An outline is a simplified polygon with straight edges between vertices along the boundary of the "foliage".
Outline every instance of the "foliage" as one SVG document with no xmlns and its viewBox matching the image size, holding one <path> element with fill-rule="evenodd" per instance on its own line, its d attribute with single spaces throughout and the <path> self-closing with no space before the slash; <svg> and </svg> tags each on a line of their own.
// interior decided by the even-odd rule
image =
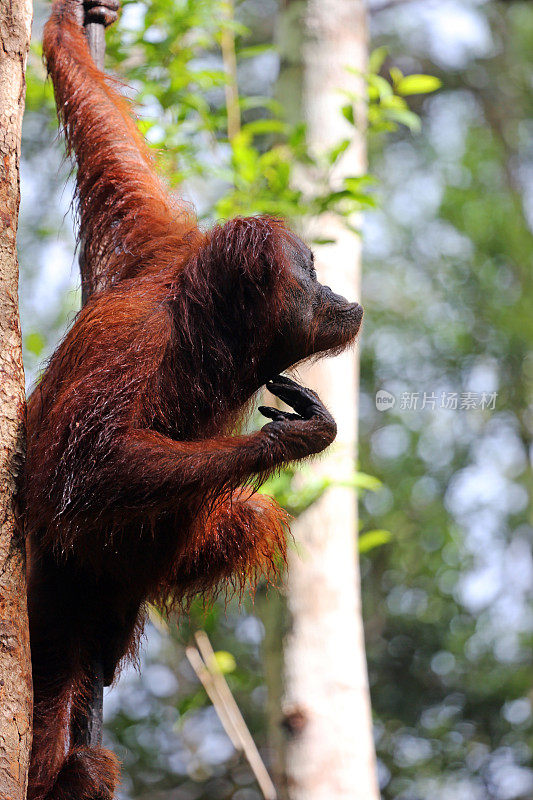
<svg viewBox="0 0 533 800">
<path fill-rule="evenodd" d="M 364 293 L 367 319 L 362 356 L 361 468 L 378 475 L 385 488 L 364 498 L 369 525 L 393 531 L 393 544 L 362 559 L 367 646 L 383 797 L 391 798 L 530 798 L 532 789 L 531 750 L 533 731 L 531 708 L 531 525 L 527 509 L 531 494 L 531 475 L 525 456 L 531 442 L 530 402 L 531 294 L 527 287 L 533 240 L 524 179 L 530 163 L 530 142 L 519 133 L 531 112 L 531 97 L 527 85 L 533 41 L 533 9 L 523 2 L 508 5 L 488 3 L 472 12 L 478 29 L 487 31 L 486 51 L 476 56 L 466 52 L 456 66 L 443 67 L 443 48 L 437 68 L 446 90 L 425 103 L 422 134 L 413 144 L 400 129 L 385 150 L 374 140 L 371 160 L 387 194 L 386 212 L 369 219 Z M 411 37 L 408 19 L 399 12 L 392 20 L 383 19 L 379 42 L 396 52 L 408 41 L 410 71 L 433 70 L 432 53 L 419 28 L 416 43 Z M 481 392 L 498 391 L 495 410 L 440 408 L 442 392 Z M 392 411 L 377 411 L 374 400 L 377 389 L 389 390 L 397 399 Z M 400 408 L 403 393 L 419 393 L 418 412 Z M 420 409 L 424 392 L 437 395 L 437 408 Z"/>
<path fill-rule="evenodd" d="M 226 5 L 216 0 L 187 0 L 169 5 L 168 0 L 146 2 L 126 2 L 120 24 L 108 33 L 108 60 L 114 72 L 134 88 L 141 129 L 153 146 L 162 169 L 174 187 L 181 186 L 200 204 L 200 214 L 208 219 L 261 212 L 284 216 L 295 221 L 303 216 L 332 211 L 348 219 L 355 211 L 376 206 L 371 192 L 375 183 L 370 176 L 350 176 L 341 187 L 332 184 L 332 170 L 351 142 L 345 137 L 320 163 L 307 153 L 304 125 L 290 126 L 284 118 L 284 111 L 272 96 L 272 78 L 266 94 L 239 93 L 240 130 L 228 140 L 228 111 L 223 90 L 227 79 L 220 50 L 223 34 L 229 29 L 235 45 L 239 76 L 273 48 L 253 39 L 247 26 L 228 17 Z M 202 781 L 206 797 L 220 790 L 216 760 L 224 750 L 224 775 L 239 774 L 238 783 L 250 782 L 239 764 L 221 744 L 197 756 L 196 728 L 217 731 L 207 698 L 185 667 L 178 688 L 162 667 L 159 686 L 150 677 L 159 662 L 181 663 L 182 655 L 173 626 L 152 613 L 151 650 L 146 654 L 142 680 L 128 674 L 114 703 L 105 703 L 113 720 L 107 731 L 124 760 L 127 776 L 125 791 L 137 797 L 157 778 L 159 792 L 174 786 L 176 773 L 188 772 L 190 778 L 182 779 L 182 792 Z M 259 660 L 260 623 L 219 606 L 209 609 L 194 605 L 189 619 L 181 621 L 178 641 L 186 641 L 197 626 L 205 627 L 218 649 L 218 659 L 236 693 L 259 744 L 264 740 L 264 730 L 260 730 L 262 700 L 254 705 L 254 692 L 262 699 L 262 678 Z M 278 476 L 269 487 L 294 515 L 301 513 L 333 483 L 328 477 L 317 479 L 303 471 L 296 476 L 292 470 Z M 44 84 L 38 46 L 33 46 L 29 69 L 27 128 L 35 118 L 45 130 L 53 124 L 53 102 L 50 84 Z M 47 353 L 55 330 L 42 334 L 43 325 L 36 329 L 30 326 L 25 338 L 27 363 Z M 406 112 L 399 92 L 391 85 L 387 98 L 375 104 L 376 129 L 383 119 L 382 129 L 395 130 L 391 109 L 396 101 Z M 300 165 L 313 169 L 320 189 L 312 196 L 304 196 L 292 177 Z M 364 553 L 389 541 L 387 532 L 368 530 L 360 538 Z M 380 483 L 366 474 L 356 473 L 349 482 L 350 488 L 376 491 Z M 358 98 L 349 98 L 344 117 L 353 125 L 355 116 L 347 110 Z M 172 634 L 166 644 L 156 631 Z M 142 726 L 135 704 L 144 709 Z M 247 635 L 241 631 L 246 624 L 254 632 Z M 30 144 L 24 151 L 30 157 Z"/>
<path fill-rule="evenodd" d="M 303 126 L 289 126 L 273 94 L 277 55 L 271 47 L 272 17 L 253 1 L 239 4 L 236 23 L 216 0 L 157 0 L 129 5 L 109 44 L 109 64 L 139 92 L 141 124 L 174 186 L 182 183 L 206 219 L 267 210 L 297 220 L 302 213 L 367 211 L 365 298 L 366 320 L 362 342 L 361 469 L 380 478 L 363 492 L 360 547 L 369 668 L 384 800 L 420 798 L 527 799 L 532 793 L 533 718 L 530 703 L 532 533 L 526 510 L 532 483 L 524 455 L 531 442 L 532 308 L 527 288 L 532 250 L 531 207 L 525 177 L 531 169 L 530 137 L 533 10 L 529 3 L 464 3 L 471 24 L 488 38 L 485 50 L 458 46 L 460 25 L 446 51 L 437 4 L 410 3 L 375 16 L 375 48 L 367 79 L 372 173 L 379 178 L 352 177 L 341 187 L 331 185 L 331 169 L 350 142 L 344 138 L 321 164 L 310 162 Z M 209 632 L 216 650 L 232 654 L 237 666 L 226 675 L 259 745 L 265 745 L 262 627 L 245 602 L 243 610 L 194 607 L 177 634 L 173 623 L 153 622 L 142 678 L 130 672 L 107 700 L 108 730 L 126 761 L 126 796 L 256 798 L 248 769 L 232 753 L 182 655 L 181 645 L 200 624 Z M 26 362 L 32 368 L 49 350 L 77 301 L 72 292 L 63 306 L 45 299 L 52 261 L 63 274 L 72 242 L 61 220 L 69 202 L 51 145 L 52 103 L 35 48 L 31 54 L 24 147 L 26 200 L 20 234 Z M 410 412 L 400 407 L 401 393 L 483 391 L 492 387 L 498 391 L 496 411 L 430 409 Z M 236 36 L 241 130 L 229 141 L 220 42 L 224 29 Z M 296 515 L 327 488 L 328 479 L 310 479 L 285 473 L 270 487 Z M 319 194 L 303 198 L 291 178 L 301 163 L 322 175 Z M 398 398 L 393 411 L 375 409 L 375 391 L 385 388 Z M 357 97 L 347 96 L 343 117 L 352 124 Z M 386 200 L 376 209 L 375 185 Z"/>
</svg>

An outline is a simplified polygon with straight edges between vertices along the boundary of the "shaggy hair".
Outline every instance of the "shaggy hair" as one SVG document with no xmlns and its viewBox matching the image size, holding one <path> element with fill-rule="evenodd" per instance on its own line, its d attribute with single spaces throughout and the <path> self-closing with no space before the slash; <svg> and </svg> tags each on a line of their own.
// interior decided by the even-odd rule
<svg viewBox="0 0 533 800">
<path fill-rule="evenodd" d="M 318 300 L 326 290 L 316 282 L 310 252 L 280 221 L 266 217 L 238 218 L 203 234 L 189 205 L 172 200 L 154 171 L 149 152 L 113 82 L 95 67 L 77 16 L 81 0 L 56 0 L 44 33 L 43 48 L 67 145 L 77 162 L 77 207 L 89 284 L 83 288 L 90 297 L 50 361 L 28 404 L 28 452 L 22 493 L 28 538 L 29 602 L 35 705 L 29 800 L 110 800 L 119 776 L 115 756 L 100 748 L 78 745 L 74 722 L 90 702 L 95 664 L 101 665 L 106 685 L 112 681 L 121 660 L 134 655 L 147 601 L 163 606 L 184 605 L 197 593 L 211 596 L 229 587 L 241 592 L 246 582 L 275 576 L 285 557 L 287 516 L 272 499 L 253 492 L 265 477 L 287 462 L 323 450 L 335 437 L 335 423 L 314 393 L 280 377 L 272 390 L 292 404 L 299 414 L 263 410 L 272 421 L 259 431 L 237 437 L 236 430 L 258 388 L 292 363 L 319 351 L 344 347 L 355 337 L 362 313 L 330 293 L 329 305 Z M 309 321 L 300 326 L 301 281 L 309 285 Z M 306 272 L 298 284 L 293 260 Z"/>
</svg>

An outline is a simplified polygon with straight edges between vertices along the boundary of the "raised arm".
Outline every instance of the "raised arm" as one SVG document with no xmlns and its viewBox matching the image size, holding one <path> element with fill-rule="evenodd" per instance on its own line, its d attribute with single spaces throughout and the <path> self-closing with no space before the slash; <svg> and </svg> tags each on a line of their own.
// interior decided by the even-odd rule
<svg viewBox="0 0 533 800">
<path fill-rule="evenodd" d="M 82 505 L 92 501 L 103 511 L 104 497 L 108 498 L 112 512 L 118 511 L 122 520 L 128 511 L 136 515 L 140 510 L 148 512 L 170 510 L 188 499 L 216 500 L 243 485 L 258 483 L 282 465 L 320 452 L 332 442 L 336 434 L 336 423 L 314 392 L 283 376 L 279 376 L 267 384 L 270 391 L 294 408 L 296 413 L 282 412 L 276 409 L 262 408 L 262 413 L 273 420 L 258 431 L 247 435 L 221 437 L 188 442 L 174 440 L 154 431 L 143 429 L 130 429 L 116 435 L 110 455 L 102 463 L 96 480 L 90 488 L 87 480 L 81 485 L 78 500 Z M 71 508 L 74 513 L 81 509 Z"/>
<path fill-rule="evenodd" d="M 100 0 L 98 10 L 90 11 L 96 4 L 91 0 L 55 0 L 44 34 L 43 49 L 48 71 L 53 81 L 58 115 L 63 126 L 69 152 L 74 154 L 77 165 L 77 194 L 80 230 L 83 234 L 85 260 L 101 287 L 121 278 L 131 277 L 141 270 L 165 267 L 165 261 L 179 259 L 180 252 L 197 233 L 196 221 L 190 209 L 172 200 L 154 171 L 150 154 L 136 127 L 127 102 L 116 90 L 116 83 L 102 73 L 94 64 L 82 26 L 95 14 L 110 10 L 105 22 L 112 21 L 118 7 L 118 0 Z"/>
</svg>

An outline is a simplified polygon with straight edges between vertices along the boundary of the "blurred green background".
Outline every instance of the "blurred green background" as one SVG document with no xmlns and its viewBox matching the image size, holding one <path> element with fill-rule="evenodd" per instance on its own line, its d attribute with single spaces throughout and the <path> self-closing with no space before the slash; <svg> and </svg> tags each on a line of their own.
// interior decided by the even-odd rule
<svg viewBox="0 0 533 800">
<path fill-rule="evenodd" d="M 533 3 L 433 0 L 369 3 L 374 70 L 391 84 L 391 70 L 437 76 L 443 85 L 437 92 L 409 97 L 409 108 L 391 113 L 382 97 L 371 94 L 370 173 L 376 179 L 349 186 L 343 199 L 365 209 L 363 302 L 367 313 L 361 338 L 360 469 L 382 482 L 378 489 L 360 493 L 362 530 L 388 530 L 380 545 L 361 553 L 365 628 L 381 792 L 386 800 L 507 800 L 533 797 L 533 581 L 530 454 L 532 426 L 533 314 L 531 265 L 533 248 Z M 301 199 L 290 183 L 294 165 L 307 159 L 303 129 L 275 98 L 285 69 L 275 45 L 282 9 L 275 0 L 244 0 L 236 5 L 235 33 L 243 130 L 229 145 L 219 36 L 226 23 L 215 0 L 156 0 L 126 3 L 119 27 L 109 36 L 108 63 L 128 84 L 139 101 L 142 130 L 159 149 L 160 164 L 175 186 L 182 181 L 205 220 L 238 213 L 270 212 L 298 218 Z M 123 762 L 122 797 L 156 800 L 257 800 L 260 796 L 247 764 L 235 752 L 184 656 L 184 645 L 197 625 L 206 628 L 216 649 L 226 652 L 227 679 L 268 764 L 265 671 L 272 656 L 268 626 L 279 599 L 260 590 L 254 603 L 194 609 L 179 625 L 153 616 L 141 654 L 142 670 L 128 669 L 105 699 L 106 737 Z M 48 7 L 38 0 L 24 126 L 20 233 L 21 305 L 27 377 L 30 385 L 80 304 L 70 207 L 72 187 L 56 131 L 51 86 L 45 83 L 38 42 Z M 378 411 L 375 400 L 380 389 L 395 396 L 394 408 Z M 326 187 L 308 212 L 337 206 Z"/>
</svg>

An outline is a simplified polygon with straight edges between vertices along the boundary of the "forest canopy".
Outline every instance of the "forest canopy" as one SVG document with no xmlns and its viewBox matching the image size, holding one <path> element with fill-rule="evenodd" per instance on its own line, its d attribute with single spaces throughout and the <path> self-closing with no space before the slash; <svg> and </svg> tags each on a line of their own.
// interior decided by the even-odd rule
<svg viewBox="0 0 533 800">
<path fill-rule="evenodd" d="M 286 69 L 275 46 L 282 10 L 274 0 L 238 2 L 234 24 L 242 127 L 229 144 L 219 17 L 214 0 L 126 2 L 119 26 L 109 34 L 107 65 L 134 90 L 142 127 L 173 186 L 183 181 L 205 221 L 247 213 L 274 213 L 297 221 L 304 213 L 364 209 L 363 301 L 366 319 L 360 345 L 361 366 L 359 468 L 369 479 L 360 492 L 361 535 L 374 534 L 361 549 L 363 608 L 380 786 L 384 799 L 525 800 L 533 794 L 532 630 L 533 577 L 530 472 L 533 311 L 530 287 L 533 244 L 532 133 L 533 4 L 524 1 L 370 2 L 372 75 L 369 85 L 369 171 L 336 198 L 327 184 L 305 207 L 292 179 L 294 165 L 308 160 L 297 97 L 290 98 Z M 259 592 L 254 605 L 194 609 L 178 628 L 154 614 L 142 655 L 142 674 L 130 669 L 105 698 L 106 736 L 123 761 L 123 797 L 256 800 L 259 796 L 247 765 L 238 758 L 185 659 L 183 645 L 197 624 L 206 628 L 256 741 L 268 759 L 265 673 L 269 671 L 269 620 L 277 618 L 275 594 Z M 63 189 L 68 170 L 54 135 L 55 116 L 52 92 L 41 63 L 39 40 L 48 6 L 39 0 L 28 70 L 27 108 L 23 131 L 22 204 L 19 238 L 22 318 L 27 379 L 32 383 L 80 304 L 70 213 L 71 187 Z M 390 397 L 385 411 L 376 400 L 379 391 Z"/>
</svg>

